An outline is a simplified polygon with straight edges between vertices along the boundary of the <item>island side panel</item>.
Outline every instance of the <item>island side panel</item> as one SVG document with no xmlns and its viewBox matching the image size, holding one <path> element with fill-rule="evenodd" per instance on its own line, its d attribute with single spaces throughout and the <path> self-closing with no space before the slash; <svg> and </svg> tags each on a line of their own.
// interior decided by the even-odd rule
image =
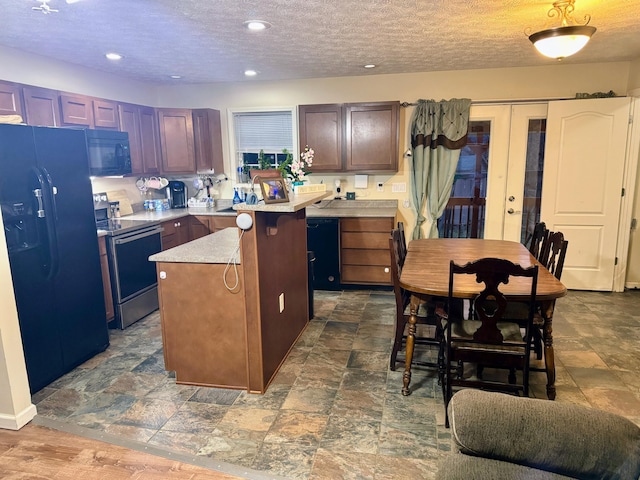
<svg viewBox="0 0 640 480">
<path fill-rule="evenodd" d="M 274 375 L 308 322 L 308 284 L 307 265 L 306 220 L 305 209 L 292 213 L 256 212 L 256 235 L 260 297 L 261 329 L 264 383 L 268 384 Z M 280 312 L 279 296 L 284 293 L 284 310 Z"/>
<path fill-rule="evenodd" d="M 260 302 L 260 288 L 258 270 L 256 224 L 255 212 L 245 212 L 252 216 L 253 226 L 245 231 L 241 238 L 241 265 L 245 282 L 245 311 L 247 338 L 247 368 L 248 390 L 253 393 L 263 393 L 266 389 L 263 372 Z"/>
<path fill-rule="evenodd" d="M 176 383 L 233 388 L 248 388 L 246 350 L 245 301 L 242 269 L 238 269 L 240 286 L 235 294 L 228 291 L 222 282 L 226 264 L 164 263 L 157 263 L 163 344 L 166 370 L 176 370 Z M 166 278 L 161 278 L 160 272 L 165 272 Z M 232 278 L 228 277 L 227 283 L 234 283 Z"/>
</svg>

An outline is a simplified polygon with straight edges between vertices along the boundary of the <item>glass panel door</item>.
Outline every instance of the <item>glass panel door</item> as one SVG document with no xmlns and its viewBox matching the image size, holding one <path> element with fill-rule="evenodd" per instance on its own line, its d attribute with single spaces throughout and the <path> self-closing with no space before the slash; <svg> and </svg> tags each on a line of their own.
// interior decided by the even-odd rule
<svg viewBox="0 0 640 480">
<path fill-rule="evenodd" d="M 444 213 L 438 222 L 439 236 L 447 238 L 477 238 L 502 239 L 523 242 L 540 217 L 540 206 L 546 130 L 547 104 L 524 104 L 520 105 L 472 105 L 471 110 L 468 143 L 461 152 L 451 196 Z"/>
<path fill-rule="evenodd" d="M 504 214 L 504 239 L 527 243 L 534 226 L 540 219 L 540 205 L 544 159 L 544 152 L 546 136 L 546 126 L 547 104 L 542 104 L 512 105 L 511 122 L 509 140 L 509 149 L 507 179 Z"/>
<path fill-rule="evenodd" d="M 443 214 L 438 221 L 439 238 L 483 238 L 484 230 L 484 216 L 485 212 L 491 121 L 471 121 L 469 125 L 468 144 L 462 149 L 454 180 L 451 196 Z"/>
</svg>

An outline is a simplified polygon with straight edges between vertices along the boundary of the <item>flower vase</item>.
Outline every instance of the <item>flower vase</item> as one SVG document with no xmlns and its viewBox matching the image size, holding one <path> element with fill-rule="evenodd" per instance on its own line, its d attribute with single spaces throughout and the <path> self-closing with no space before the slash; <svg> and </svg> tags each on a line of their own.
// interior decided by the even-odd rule
<svg viewBox="0 0 640 480">
<path fill-rule="evenodd" d="M 291 192 L 294 194 L 296 194 L 298 189 L 295 187 L 304 185 L 304 181 L 298 180 L 294 181 L 292 181 Z"/>
</svg>

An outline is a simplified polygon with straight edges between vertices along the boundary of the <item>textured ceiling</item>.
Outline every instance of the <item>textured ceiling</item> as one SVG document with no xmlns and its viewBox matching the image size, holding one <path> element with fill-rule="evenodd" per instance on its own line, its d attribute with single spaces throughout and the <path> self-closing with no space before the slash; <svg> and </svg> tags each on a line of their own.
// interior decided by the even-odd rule
<svg viewBox="0 0 640 480">
<path fill-rule="evenodd" d="M 558 25 L 558 21 L 547 16 L 552 0 L 156 0 L 76 0 L 71 5 L 62 0 L 49 0 L 49 6 L 60 11 L 46 15 L 30 8 L 40 2 L 33 0 L 2 0 L 0 7 L 0 45 L 10 47 L 153 84 L 227 82 L 349 76 L 469 69 L 547 65 L 557 62 L 538 55 L 524 33 L 528 27 L 532 32 Z M 583 51 L 562 61 L 568 63 L 624 61 L 640 59 L 640 0 L 576 0 L 574 18 L 584 24 L 583 16 L 590 14 L 597 31 Z M 243 28 L 243 21 L 262 18 L 274 25 L 266 31 L 253 33 Z M 103 55 L 108 51 L 116 51 L 126 56 L 119 63 L 108 62 Z M 259 76 L 248 79 L 242 73 L 249 68 L 259 71 Z M 376 69 L 364 70 L 363 64 L 377 64 Z M 173 74 L 183 75 L 179 81 L 168 77 Z"/>
</svg>

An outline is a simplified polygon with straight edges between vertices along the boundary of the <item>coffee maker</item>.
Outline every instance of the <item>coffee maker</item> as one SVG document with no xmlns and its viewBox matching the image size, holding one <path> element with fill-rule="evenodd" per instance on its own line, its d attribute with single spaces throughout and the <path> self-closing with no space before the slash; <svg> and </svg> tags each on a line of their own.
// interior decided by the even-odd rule
<svg viewBox="0 0 640 480">
<path fill-rule="evenodd" d="M 181 181 L 169 181 L 168 185 L 166 188 L 166 197 L 169 201 L 170 206 L 172 209 L 177 208 L 187 208 L 187 189 L 185 183 Z"/>
</svg>

